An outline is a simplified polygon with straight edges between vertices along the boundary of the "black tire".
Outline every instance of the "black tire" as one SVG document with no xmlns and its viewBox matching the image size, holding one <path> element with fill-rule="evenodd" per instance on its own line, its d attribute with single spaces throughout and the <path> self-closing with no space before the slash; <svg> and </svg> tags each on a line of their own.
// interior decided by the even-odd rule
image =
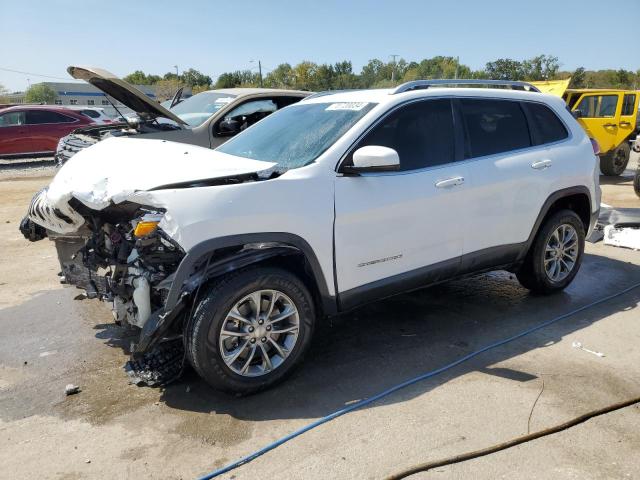
<svg viewBox="0 0 640 480">
<path fill-rule="evenodd" d="M 526 288 L 536 293 L 549 294 L 561 291 L 572 282 L 580 267 L 584 251 L 585 239 L 585 228 L 579 216 L 571 210 L 561 210 L 548 217 L 538 231 L 522 266 L 516 275 L 520 283 Z M 569 224 L 574 228 L 578 236 L 578 254 L 573 268 L 566 277 L 559 281 L 553 281 L 548 277 L 544 267 L 545 248 L 553 232 L 563 224 Z"/>
<path fill-rule="evenodd" d="M 633 187 L 634 185 L 634 190 L 637 196 L 640 197 L 640 167 L 637 168 L 634 178 Z"/>
<path fill-rule="evenodd" d="M 609 176 L 618 176 L 622 174 L 628 165 L 631 150 L 628 142 L 624 141 L 622 144 L 610 152 L 600 157 L 600 169 L 603 174 Z"/>
<path fill-rule="evenodd" d="M 270 387 L 286 378 L 301 361 L 310 344 L 315 324 L 315 311 L 311 294 L 300 279 L 288 271 L 276 268 L 256 266 L 234 272 L 221 278 L 204 294 L 184 332 L 187 356 L 197 373 L 213 388 L 235 394 L 244 395 L 251 394 Z M 299 330 L 297 340 L 291 352 L 279 366 L 270 372 L 259 376 L 251 377 L 241 375 L 233 371 L 224 361 L 218 345 L 220 332 L 227 314 L 235 304 L 248 294 L 263 289 L 271 289 L 278 290 L 290 298 L 298 311 L 299 319 Z"/>
</svg>

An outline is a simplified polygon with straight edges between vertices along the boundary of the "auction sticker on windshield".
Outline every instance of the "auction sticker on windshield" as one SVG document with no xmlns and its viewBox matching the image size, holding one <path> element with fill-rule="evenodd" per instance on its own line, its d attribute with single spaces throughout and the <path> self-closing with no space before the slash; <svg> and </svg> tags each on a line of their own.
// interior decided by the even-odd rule
<svg viewBox="0 0 640 480">
<path fill-rule="evenodd" d="M 363 109 L 367 104 L 366 102 L 344 102 L 340 103 L 334 103 L 325 109 L 326 111 L 335 110 L 343 110 L 358 111 Z"/>
<path fill-rule="evenodd" d="M 227 104 L 231 102 L 234 98 L 232 97 L 223 97 L 215 99 L 214 103 L 221 104 Z"/>
</svg>

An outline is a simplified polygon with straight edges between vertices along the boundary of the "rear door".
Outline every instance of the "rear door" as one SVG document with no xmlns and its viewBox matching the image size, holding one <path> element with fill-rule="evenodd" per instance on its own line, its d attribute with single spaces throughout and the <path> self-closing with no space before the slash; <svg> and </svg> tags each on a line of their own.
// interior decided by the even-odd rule
<svg viewBox="0 0 640 480">
<path fill-rule="evenodd" d="M 55 151 L 59 139 L 65 136 L 73 130 L 89 122 L 81 122 L 74 117 L 57 112 L 45 110 L 26 110 L 26 120 L 31 133 L 33 147 L 35 152 L 46 152 Z"/>
<path fill-rule="evenodd" d="M 632 134 L 636 127 L 637 123 L 637 116 L 639 99 L 640 95 L 636 93 L 623 93 L 622 107 L 619 121 L 616 141 L 618 145 L 627 139 Z"/>
<path fill-rule="evenodd" d="M 580 110 L 580 116 L 578 121 L 590 137 L 598 141 L 602 154 L 606 153 L 613 149 L 620 143 L 618 140 L 620 131 L 620 127 L 618 123 L 622 106 L 622 100 L 623 94 L 618 92 L 599 92 L 601 93 L 583 94 L 573 107 L 572 111 Z"/>
<path fill-rule="evenodd" d="M 465 147 L 469 179 L 467 187 L 469 199 L 461 222 L 464 226 L 464 255 L 461 268 L 466 272 L 511 263 L 522 252 L 522 243 L 527 240 L 538 215 L 552 185 L 554 172 L 562 162 L 556 157 L 557 152 L 548 146 L 569 136 L 562 123 L 546 105 L 537 103 L 525 104 L 518 101 L 483 98 L 465 98 L 458 101 L 466 133 Z M 528 115 L 541 125 L 542 133 L 536 136 L 529 130 Z"/>
<path fill-rule="evenodd" d="M 451 101 L 447 99 L 418 101 L 399 107 L 384 118 L 355 145 L 342 163 L 350 164 L 352 152 L 363 146 L 376 145 L 392 148 L 399 153 L 400 171 L 364 173 L 358 176 L 337 175 L 335 191 L 335 250 L 337 286 L 344 307 L 348 307 L 370 298 L 388 295 L 456 274 L 462 250 L 462 219 L 466 205 L 466 167 L 456 160 L 455 135 Z"/>
<path fill-rule="evenodd" d="M 29 132 L 29 128 L 26 124 L 25 115 L 25 111 L 13 111 L 0 114 L 0 155 L 23 154 L 33 152 L 33 146 Z"/>
</svg>

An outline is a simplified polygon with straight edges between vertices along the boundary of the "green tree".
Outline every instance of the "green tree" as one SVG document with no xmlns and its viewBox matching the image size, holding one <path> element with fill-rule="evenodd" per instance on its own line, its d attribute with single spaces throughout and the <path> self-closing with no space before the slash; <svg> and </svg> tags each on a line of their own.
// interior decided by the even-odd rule
<svg viewBox="0 0 640 480">
<path fill-rule="evenodd" d="M 56 101 L 57 96 L 56 92 L 49 86 L 40 82 L 39 84 L 35 84 L 28 88 L 25 95 L 25 99 L 26 103 L 37 103 L 52 104 Z"/>
<path fill-rule="evenodd" d="M 0 103 L 8 103 L 8 93 L 9 93 L 5 86 L 2 84 L 0 84 Z"/>
<path fill-rule="evenodd" d="M 288 63 L 280 64 L 273 70 L 267 74 L 264 80 L 265 86 L 276 88 L 292 88 L 295 82 L 292 66 Z"/>
<path fill-rule="evenodd" d="M 136 85 L 152 85 L 158 82 L 161 78 L 160 76 L 150 74 L 148 75 L 140 70 L 136 70 L 122 79 L 131 84 Z"/>
<path fill-rule="evenodd" d="M 576 89 L 585 87 L 585 83 L 586 77 L 585 70 L 583 67 L 579 67 L 573 72 L 571 76 L 570 87 Z"/>
<path fill-rule="evenodd" d="M 557 57 L 549 55 L 540 55 L 524 61 L 522 63 L 523 75 L 521 79 L 532 81 L 551 80 L 556 78 L 560 65 Z"/>
<path fill-rule="evenodd" d="M 308 61 L 303 61 L 295 66 L 293 70 L 293 74 L 295 79 L 295 88 L 306 90 L 313 90 L 315 78 L 318 71 L 318 65 L 312 62 Z"/>
<path fill-rule="evenodd" d="M 498 59 L 492 62 L 486 63 L 485 72 L 489 79 L 500 80 L 522 80 L 524 77 L 524 70 L 522 62 L 506 58 L 508 59 Z"/>
<path fill-rule="evenodd" d="M 161 102 L 167 100 L 172 99 L 178 89 L 185 86 L 181 81 L 176 78 L 172 79 L 164 79 L 157 81 L 154 85 L 155 94 L 157 100 Z"/>
<path fill-rule="evenodd" d="M 191 86 L 201 86 L 210 85 L 213 83 L 211 77 L 202 73 L 197 70 L 191 68 L 182 72 L 181 78 L 184 83 Z"/>
</svg>

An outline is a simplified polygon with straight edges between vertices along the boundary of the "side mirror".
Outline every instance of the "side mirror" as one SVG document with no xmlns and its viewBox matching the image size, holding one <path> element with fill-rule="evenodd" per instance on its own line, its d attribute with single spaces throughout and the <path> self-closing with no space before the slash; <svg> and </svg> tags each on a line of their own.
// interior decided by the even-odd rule
<svg viewBox="0 0 640 480">
<path fill-rule="evenodd" d="M 578 110 L 574 110 L 571 112 L 572 116 L 576 119 L 584 117 L 583 116 L 583 114 L 581 110 L 577 109 Z"/>
<path fill-rule="evenodd" d="M 241 128 L 241 123 L 237 120 L 231 118 L 227 118 L 219 123 L 219 132 L 224 135 L 234 135 L 240 132 Z"/>
<path fill-rule="evenodd" d="M 343 173 L 351 173 L 355 174 L 367 172 L 396 171 L 400 169 L 400 161 L 398 153 L 393 149 L 387 147 L 373 145 L 360 148 L 353 153 L 353 165 L 342 167 Z"/>
</svg>

